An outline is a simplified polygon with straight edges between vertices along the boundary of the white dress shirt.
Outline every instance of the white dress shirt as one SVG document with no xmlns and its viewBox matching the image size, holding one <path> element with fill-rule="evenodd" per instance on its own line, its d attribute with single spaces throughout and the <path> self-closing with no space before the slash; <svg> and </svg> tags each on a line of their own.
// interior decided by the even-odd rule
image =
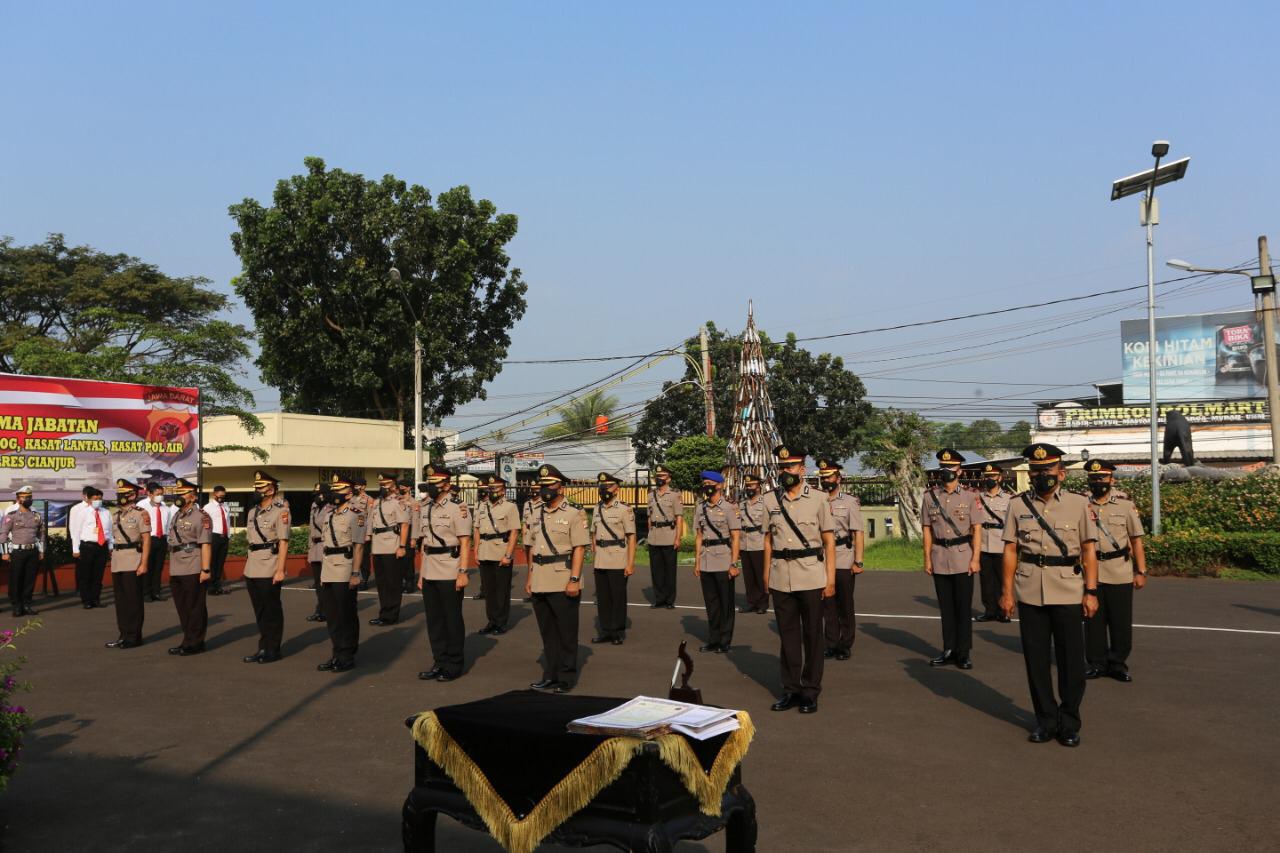
<svg viewBox="0 0 1280 853">
<path fill-rule="evenodd" d="M 151 523 L 151 537 L 162 536 L 167 538 L 173 517 L 177 514 L 177 507 L 162 502 L 158 505 L 152 503 L 149 497 L 136 504 L 146 512 Z M 159 508 L 162 530 L 157 530 L 156 519 L 156 512 Z"/>
<path fill-rule="evenodd" d="M 75 521 L 69 523 L 68 529 L 72 536 L 73 550 L 78 554 L 80 542 L 97 542 L 97 527 L 95 523 L 95 512 L 92 506 L 83 503 L 79 505 L 82 511 L 75 516 Z M 113 543 L 112 519 L 109 510 L 104 507 L 98 507 L 97 514 L 101 521 L 106 547 L 111 547 Z"/>
<path fill-rule="evenodd" d="M 229 535 L 228 525 L 229 519 L 229 511 L 226 507 L 225 502 L 221 503 L 211 500 L 202 508 L 211 521 L 211 534 Z"/>
</svg>

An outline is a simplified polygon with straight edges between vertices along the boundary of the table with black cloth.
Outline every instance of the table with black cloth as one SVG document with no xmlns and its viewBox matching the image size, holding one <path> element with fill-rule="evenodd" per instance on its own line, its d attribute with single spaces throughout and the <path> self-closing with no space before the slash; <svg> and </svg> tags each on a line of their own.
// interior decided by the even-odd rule
<svg viewBox="0 0 1280 853">
<path fill-rule="evenodd" d="M 755 805 L 741 781 L 740 763 L 754 733 L 749 715 L 739 712 L 740 729 L 701 742 L 675 733 L 648 739 L 568 733 L 569 721 L 611 710 L 628 700 L 620 698 L 557 695 L 517 690 L 475 702 L 444 707 L 408 719 L 415 741 L 415 784 L 403 809 L 403 840 L 406 853 L 434 852 L 436 815 L 443 813 L 474 829 L 485 830 L 509 852 L 528 853 L 544 840 L 573 847 L 607 844 L 623 850 L 670 851 L 679 839 L 703 839 L 724 827 L 727 851 L 754 851 L 756 835 Z"/>
</svg>

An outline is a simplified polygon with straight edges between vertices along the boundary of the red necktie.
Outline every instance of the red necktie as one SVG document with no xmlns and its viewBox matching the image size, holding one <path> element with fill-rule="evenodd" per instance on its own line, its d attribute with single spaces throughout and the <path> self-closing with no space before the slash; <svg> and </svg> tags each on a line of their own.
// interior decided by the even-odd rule
<svg viewBox="0 0 1280 853">
<path fill-rule="evenodd" d="M 221 511 L 224 523 L 223 535 L 229 535 L 229 518 L 224 504 L 219 504 L 220 510 Z"/>
<path fill-rule="evenodd" d="M 97 542 L 100 546 L 105 545 L 106 539 L 99 511 L 96 509 L 93 510 L 95 519 L 96 533 Z"/>
<path fill-rule="evenodd" d="M 164 535 L 163 525 L 161 519 L 160 505 L 156 505 L 155 508 L 155 527 L 157 532 L 153 535 L 160 536 Z"/>
</svg>

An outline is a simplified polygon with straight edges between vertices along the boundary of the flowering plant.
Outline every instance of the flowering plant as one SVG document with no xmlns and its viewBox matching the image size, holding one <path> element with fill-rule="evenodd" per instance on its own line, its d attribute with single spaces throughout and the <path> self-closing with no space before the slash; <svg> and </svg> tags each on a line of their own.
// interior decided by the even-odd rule
<svg viewBox="0 0 1280 853">
<path fill-rule="evenodd" d="M 39 620 L 31 620 L 19 628 L 0 631 L 0 793 L 6 789 L 10 778 L 16 770 L 21 753 L 24 732 L 32 725 L 32 718 L 21 705 L 13 705 L 13 694 L 18 691 L 30 690 L 30 685 L 19 681 L 16 676 L 27 659 L 17 654 L 15 640 L 40 626 Z"/>
</svg>

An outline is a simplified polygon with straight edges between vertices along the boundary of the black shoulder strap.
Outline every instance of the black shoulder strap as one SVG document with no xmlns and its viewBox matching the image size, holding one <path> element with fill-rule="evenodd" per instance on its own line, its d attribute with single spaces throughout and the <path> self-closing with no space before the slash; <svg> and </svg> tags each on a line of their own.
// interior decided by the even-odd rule
<svg viewBox="0 0 1280 853">
<path fill-rule="evenodd" d="M 742 513 L 745 515 L 747 520 L 751 526 L 757 526 L 754 519 L 749 512 L 750 500 L 748 499 L 742 503 L 741 508 Z"/>
<path fill-rule="evenodd" d="M 604 527 L 608 534 L 610 539 L 616 540 L 620 538 L 611 527 L 608 523 L 603 512 L 605 505 L 602 501 L 597 504 L 595 517 Z"/>
<path fill-rule="evenodd" d="M 652 496 L 653 504 L 658 513 L 663 521 L 669 520 L 669 518 L 663 509 L 661 503 L 661 495 L 655 490 Z"/>
<path fill-rule="evenodd" d="M 378 510 L 380 518 L 382 523 L 381 526 L 383 527 L 387 527 L 389 526 L 385 517 L 384 506 L 383 508 L 384 501 L 379 499 L 378 504 Z"/>
<path fill-rule="evenodd" d="M 117 514 L 116 521 L 116 529 L 127 545 L 131 546 L 135 544 L 134 540 L 130 539 L 124 529 L 122 524 L 125 513 L 130 510 L 123 510 Z"/>
<path fill-rule="evenodd" d="M 269 541 L 263 532 L 262 532 L 258 523 L 258 517 L 262 507 L 258 506 L 253 509 L 250 519 L 262 543 Z"/>
<path fill-rule="evenodd" d="M 711 530 L 715 534 L 715 538 L 720 539 L 726 538 L 724 534 L 716 527 L 709 517 L 707 506 L 708 506 L 708 502 L 704 500 L 702 503 L 702 512 L 703 518 L 706 524 Z"/>
<path fill-rule="evenodd" d="M 323 534 L 323 532 L 316 522 L 317 519 L 324 507 L 318 508 L 313 507 L 311 517 L 311 525 L 314 532 Z"/>
<path fill-rule="evenodd" d="M 435 532 L 432 523 L 433 512 L 436 505 L 436 501 L 432 500 L 428 507 L 428 515 L 426 528 L 439 547 L 446 547 L 445 543 Z"/>
<path fill-rule="evenodd" d="M 948 515 L 938 499 L 934 489 L 929 489 L 928 493 L 932 500 L 937 510 L 945 522 L 950 526 L 957 536 L 964 536 L 957 526 Z"/>
<path fill-rule="evenodd" d="M 1060 550 L 1063 557 L 1069 557 L 1069 549 L 1043 517 L 1036 509 L 1028 493 L 1024 492 L 1021 496 L 1024 503 L 1035 519 L 1041 527 Z"/>
<path fill-rule="evenodd" d="M 810 548 L 810 544 L 791 517 L 785 506 L 786 498 L 784 494 L 780 494 L 777 499 L 780 511 L 787 523 L 795 534 L 801 541 L 804 548 Z"/>
<path fill-rule="evenodd" d="M 177 522 L 181 517 L 181 513 L 175 513 L 172 522 L 171 520 L 170 530 L 176 540 L 178 545 L 180 546 L 184 544 Z"/>
<path fill-rule="evenodd" d="M 979 495 L 979 498 L 985 510 L 994 520 L 997 524 L 999 528 L 1003 529 L 1004 525 L 1004 519 L 996 514 L 994 510 L 988 504 L 983 496 Z"/>
<path fill-rule="evenodd" d="M 1108 529 L 1099 517 L 1096 509 L 1097 504 L 1091 504 L 1090 510 L 1096 525 L 1105 536 L 1112 546 L 1112 550 L 1121 550 L 1122 547 Z"/>
<path fill-rule="evenodd" d="M 327 521 L 327 524 L 331 540 L 331 547 L 339 547 L 339 543 L 337 542 L 336 533 L 334 526 L 334 517 L 337 513 L 338 510 L 335 509 L 330 511 Z"/>
<path fill-rule="evenodd" d="M 553 555 L 559 555 L 559 551 L 551 541 L 547 533 L 545 521 L 546 508 L 545 503 L 540 510 L 539 526 L 542 537 L 547 546 L 551 551 Z"/>
<path fill-rule="evenodd" d="M 498 533 L 498 532 L 491 508 L 491 502 L 487 501 L 485 503 L 485 509 L 491 529 L 494 533 Z"/>
</svg>

